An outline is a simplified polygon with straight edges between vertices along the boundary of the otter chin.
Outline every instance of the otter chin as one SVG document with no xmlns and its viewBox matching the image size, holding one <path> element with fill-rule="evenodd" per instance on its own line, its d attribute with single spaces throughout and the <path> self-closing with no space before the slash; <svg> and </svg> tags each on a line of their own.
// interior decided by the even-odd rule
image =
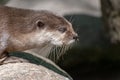
<svg viewBox="0 0 120 80">
<path fill-rule="evenodd" d="M 37 11 L 25 9 L 16 8 L 4 6 L 0 6 L 0 42 L 0 59 L 2 59 L 2 60 L 6 57 L 9 52 L 18 51 L 22 51 L 30 49 L 38 48 L 39 47 L 43 47 L 44 45 L 51 44 L 59 46 L 66 45 L 68 45 L 74 42 L 78 39 L 77 32 L 76 34 L 72 27 L 72 24 L 63 17 L 62 17 L 51 12 L 46 10 Z"/>
</svg>

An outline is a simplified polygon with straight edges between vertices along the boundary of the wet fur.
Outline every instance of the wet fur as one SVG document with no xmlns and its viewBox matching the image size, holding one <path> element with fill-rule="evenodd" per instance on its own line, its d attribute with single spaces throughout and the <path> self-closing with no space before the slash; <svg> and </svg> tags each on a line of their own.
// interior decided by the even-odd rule
<svg viewBox="0 0 120 80">
<path fill-rule="evenodd" d="M 30 49 L 32 49 L 40 47 L 42 48 L 43 46 L 48 44 L 59 45 L 59 46 L 65 44 L 69 44 L 75 41 L 72 37 L 77 35 L 74 31 L 71 24 L 64 18 L 60 16 L 56 15 L 51 12 L 43 10 L 41 11 L 36 11 L 24 9 L 21 9 L 4 6 L 0 6 L 0 59 L 3 59 L 6 55 L 7 57 L 8 52 L 17 51 L 22 51 Z M 37 21 L 41 21 L 45 23 L 45 26 L 41 28 L 37 27 L 36 23 Z M 60 27 L 66 27 L 67 29 L 68 30 L 64 33 L 59 32 L 58 29 Z"/>
</svg>

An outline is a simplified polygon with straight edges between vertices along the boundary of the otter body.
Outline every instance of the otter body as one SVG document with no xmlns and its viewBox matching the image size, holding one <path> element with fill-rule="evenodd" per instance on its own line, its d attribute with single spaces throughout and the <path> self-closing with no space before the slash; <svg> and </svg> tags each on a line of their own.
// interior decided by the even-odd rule
<svg viewBox="0 0 120 80">
<path fill-rule="evenodd" d="M 72 27 L 71 23 L 69 23 L 66 19 L 51 12 L 45 10 L 37 11 L 25 9 L 21 9 L 4 6 L 0 6 L 0 60 L 1 58 L 0 64 L 5 58 L 9 57 L 6 55 L 10 52 L 15 51 L 22 51 L 35 48 L 41 47 L 48 44 L 58 45 L 59 46 L 64 45 L 68 45 L 72 43 L 77 39 L 77 35 L 74 31 Z"/>
</svg>

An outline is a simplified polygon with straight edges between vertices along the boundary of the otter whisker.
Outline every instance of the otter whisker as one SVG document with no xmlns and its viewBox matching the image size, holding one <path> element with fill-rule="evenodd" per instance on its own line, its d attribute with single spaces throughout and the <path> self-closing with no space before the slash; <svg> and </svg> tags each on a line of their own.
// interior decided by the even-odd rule
<svg viewBox="0 0 120 80">
<path fill-rule="evenodd" d="M 63 55 L 65 53 L 66 49 L 67 46 L 65 46 L 64 45 L 63 50 L 61 55 Z"/>
<path fill-rule="evenodd" d="M 44 47 L 43 53 L 46 49 L 46 55 L 47 53 L 46 57 L 48 57 L 50 53 L 51 49 L 50 46 L 52 45 L 48 44 L 46 47 L 45 49 Z"/>
<path fill-rule="evenodd" d="M 53 60 L 52 56 L 53 58 L 54 56 L 53 55 L 55 51 L 55 46 L 54 46 L 51 51 L 49 57 L 49 58 Z"/>
<path fill-rule="evenodd" d="M 61 55 L 64 48 L 64 46 L 61 46 L 60 49 L 61 49 L 58 55 L 58 59 L 57 57 L 58 60 Z"/>
<path fill-rule="evenodd" d="M 74 17 L 71 21 L 72 25 L 74 23 L 75 19 Z"/>
<path fill-rule="evenodd" d="M 63 61 L 63 55 L 65 51 L 66 47 L 64 46 L 63 48 L 60 56 Z"/>
<path fill-rule="evenodd" d="M 56 47 L 54 55 L 53 53 L 54 57 L 54 61 L 56 61 L 56 57 L 57 49 L 57 45 Z"/>
<path fill-rule="evenodd" d="M 50 53 L 49 58 L 53 60 L 54 62 L 58 62 L 57 61 L 61 56 L 61 59 L 63 59 L 63 55 L 67 50 L 72 49 L 70 48 L 74 45 L 72 44 L 70 45 L 66 45 L 68 46 L 64 45 L 60 47 L 56 46 L 53 47 Z"/>
<path fill-rule="evenodd" d="M 48 53 L 46 54 L 45 52 L 48 52 L 48 45 L 45 46 L 42 48 L 42 50 L 40 50 L 40 52 L 42 54 L 44 53 L 46 54 L 45 56 L 47 57 Z M 46 50 L 46 51 L 45 51 Z M 44 52 L 45 51 L 45 52 Z"/>
<path fill-rule="evenodd" d="M 61 49 L 62 48 L 58 47 L 58 51 L 56 53 L 56 59 L 60 58 L 59 57 L 60 51 L 61 53 Z"/>
<path fill-rule="evenodd" d="M 76 25 L 74 29 L 76 33 L 77 32 L 78 33 L 80 29 L 80 26 L 78 25 Z"/>
<path fill-rule="evenodd" d="M 73 16 L 70 16 L 69 20 L 67 20 L 71 22 L 73 18 Z"/>
<path fill-rule="evenodd" d="M 51 58 L 54 62 L 55 60 L 56 50 L 57 50 L 56 46 L 54 46 L 52 51 L 51 54 L 50 60 Z"/>
<path fill-rule="evenodd" d="M 54 45 L 51 49 L 50 53 L 48 57 L 51 59 L 53 58 L 53 55 L 55 51 L 55 47 Z"/>
<path fill-rule="evenodd" d="M 69 45 L 68 49 L 71 49 L 76 42 L 73 44 Z"/>
<path fill-rule="evenodd" d="M 64 45 L 63 44 L 61 52 L 58 58 L 59 58 L 64 54 L 66 50 L 66 46 Z"/>
</svg>

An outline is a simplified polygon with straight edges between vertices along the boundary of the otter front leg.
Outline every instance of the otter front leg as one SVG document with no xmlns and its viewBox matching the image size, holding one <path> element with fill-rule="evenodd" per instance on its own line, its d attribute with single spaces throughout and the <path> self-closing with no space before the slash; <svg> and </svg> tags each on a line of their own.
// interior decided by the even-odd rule
<svg viewBox="0 0 120 80">
<path fill-rule="evenodd" d="M 3 61 L 8 57 L 8 53 L 6 51 L 8 41 L 9 35 L 5 32 L 1 32 L 0 35 L 0 63 L 1 65 Z"/>
<path fill-rule="evenodd" d="M 2 52 L 0 51 L 1 52 L 0 55 L 0 65 L 2 65 L 5 60 L 9 57 L 8 52 L 4 52 L 6 51 Z"/>
<path fill-rule="evenodd" d="M 4 60 L 8 57 L 8 53 L 4 50 L 6 49 L 5 45 L 3 45 L 5 46 L 1 45 L 3 43 L 0 43 L 0 66 L 3 62 L 4 61 L 6 61 Z"/>
</svg>

